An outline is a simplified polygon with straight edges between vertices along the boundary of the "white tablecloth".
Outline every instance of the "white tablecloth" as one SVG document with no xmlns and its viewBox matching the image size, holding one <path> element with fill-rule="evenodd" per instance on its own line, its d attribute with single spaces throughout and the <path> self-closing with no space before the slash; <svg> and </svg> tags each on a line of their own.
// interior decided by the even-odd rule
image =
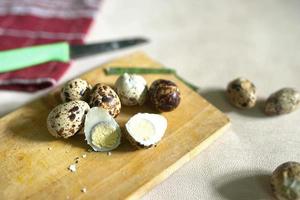
<svg viewBox="0 0 300 200">
<path fill-rule="evenodd" d="M 108 0 L 103 3 L 102 11 L 98 16 L 87 38 L 88 42 L 138 35 L 145 36 L 151 39 L 151 43 L 146 46 L 85 59 L 74 62 L 73 66 L 63 78 L 61 83 L 95 67 L 107 60 L 132 52 L 138 49 L 144 51 L 167 66 L 174 68 L 185 78 L 200 86 L 202 90 L 202 95 L 209 100 L 228 115 L 232 121 L 231 129 L 199 155 L 150 192 L 144 196 L 144 200 L 189 199 L 206 199 L 255 200 L 270 199 L 269 193 L 269 175 L 277 165 L 290 160 L 300 161 L 300 111 L 285 116 L 270 118 L 264 116 L 258 108 L 247 111 L 240 111 L 231 107 L 223 97 L 223 91 L 229 81 L 239 76 L 247 77 L 257 85 L 260 100 L 266 98 L 269 94 L 282 87 L 290 86 L 300 89 L 300 1 L 294 0 L 289 1 L 277 0 L 209 0 L 164 0 Z M 48 92 L 44 91 L 34 94 L 0 91 L 0 116 Z"/>
</svg>

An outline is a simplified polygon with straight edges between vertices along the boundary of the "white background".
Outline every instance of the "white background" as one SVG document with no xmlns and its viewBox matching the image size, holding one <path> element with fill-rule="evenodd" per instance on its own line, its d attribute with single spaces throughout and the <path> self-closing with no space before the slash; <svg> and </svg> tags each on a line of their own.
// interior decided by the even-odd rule
<svg viewBox="0 0 300 200">
<path fill-rule="evenodd" d="M 253 81 L 257 87 L 261 101 L 274 91 L 288 86 L 300 89 L 300 2 L 296 0 L 285 1 L 281 0 L 170 0 L 108 0 L 103 3 L 102 9 L 87 38 L 88 42 L 132 36 L 144 36 L 151 39 L 151 43 L 146 46 L 75 61 L 72 67 L 63 78 L 60 83 L 64 82 L 117 56 L 124 55 L 137 50 L 142 50 L 165 65 L 174 68 L 185 78 L 201 87 L 201 94 L 223 111 L 228 114 L 232 121 L 231 129 L 199 155 L 146 195 L 143 199 L 207 199 L 254 200 L 271 199 L 269 189 L 269 177 L 274 168 L 283 162 L 291 160 L 300 161 L 300 111 L 284 116 L 271 118 L 264 116 L 259 108 L 248 111 L 240 111 L 231 107 L 223 96 L 223 91 L 229 81 L 239 76 L 243 76 Z M 45 90 L 34 94 L 0 91 L 0 117 L 49 91 Z"/>
</svg>

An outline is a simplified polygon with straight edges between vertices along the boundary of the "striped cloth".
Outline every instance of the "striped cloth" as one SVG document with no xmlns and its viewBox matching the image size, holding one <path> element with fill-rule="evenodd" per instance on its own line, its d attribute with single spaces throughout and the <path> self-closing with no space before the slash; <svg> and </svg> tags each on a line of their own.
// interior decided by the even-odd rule
<svg viewBox="0 0 300 200">
<path fill-rule="evenodd" d="M 0 50 L 4 50 L 39 44 L 50 43 L 61 41 L 67 41 L 73 44 L 81 44 L 92 22 L 94 16 L 99 6 L 101 0 L 0 0 Z M 32 92 L 53 86 L 66 71 L 69 67 L 69 63 L 50 62 L 45 64 L 12 72 L 4 73 L 0 73 L 0 89 L 25 91 Z"/>
</svg>

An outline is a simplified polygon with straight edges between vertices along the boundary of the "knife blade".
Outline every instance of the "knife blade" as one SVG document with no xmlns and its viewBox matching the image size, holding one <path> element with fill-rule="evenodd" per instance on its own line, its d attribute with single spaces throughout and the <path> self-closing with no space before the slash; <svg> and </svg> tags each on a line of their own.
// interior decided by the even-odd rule
<svg viewBox="0 0 300 200">
<path fill-rule="evenodd" d="M 66 42 L 62 42 L 42 45 L 38 45 L 34 46 L 2 51 L 0 51 L 0 73 L 17 70 L 40 64 L 52 61 L 67 62 L 71 60 L 71 59 L 75 59 L 102 53 L 121 49 L 136 45 L 141 44 L 148 42 L 148 40 L 144 38 L 133 38 L 129 39 L 125 39 L 89 44 L 79 45 L 71 45 Z"/>
</svg>

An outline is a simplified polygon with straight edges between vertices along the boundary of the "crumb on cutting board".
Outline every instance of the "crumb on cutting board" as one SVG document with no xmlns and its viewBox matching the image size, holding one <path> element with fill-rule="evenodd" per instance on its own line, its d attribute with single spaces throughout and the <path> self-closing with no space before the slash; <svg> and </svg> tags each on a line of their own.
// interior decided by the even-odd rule
<svg viewBox="0 0 300 200">
<path fill-rule="evenodd" d="M 76 172 L 76 164 L 72 164 L 68 167 L 68 171 L 69 170 L 72 172 Z"/>
<path fill-rule="evenodd" d="M 75 163 L 77 164 L 78 163 L 80 158 L 78 157 L 75 158 Z"/>
</svg>

